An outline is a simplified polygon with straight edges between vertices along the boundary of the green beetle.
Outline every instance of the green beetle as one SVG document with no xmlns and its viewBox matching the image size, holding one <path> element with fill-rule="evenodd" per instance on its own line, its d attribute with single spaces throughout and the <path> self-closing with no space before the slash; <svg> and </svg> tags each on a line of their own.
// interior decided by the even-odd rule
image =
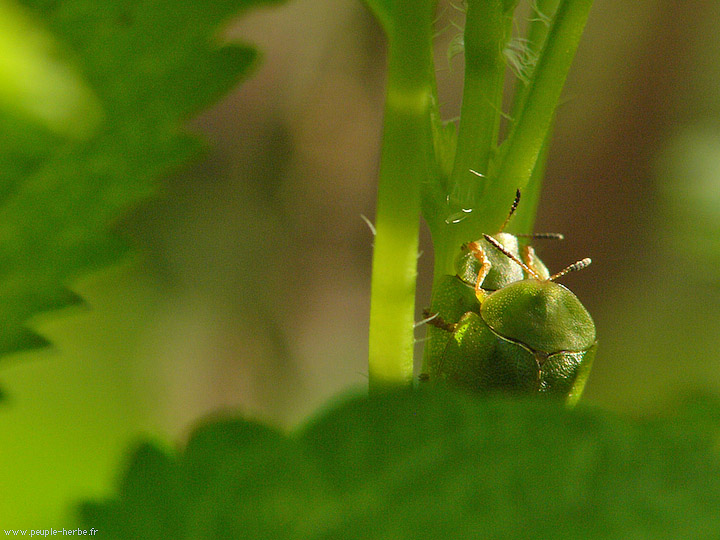
<svg viewBox="0 0 720 540">
<path fill-rule="evenodd" d="M 584 268 L 590 264 L 590 259 L 583 259 L 552 276 L 529 245 L 521 249 L 516 236 L 501 232 L 466 245 L 456 261 L 457 276 L 445 276 L 438 285 L 430 321 L 430 348 L 425 378 L 435 382 L 442 381 L 474 391 L 488 392 L 503 391 L 519 394 L 539 393 L 565 399 L 567 403 L 574 404 L 580 396 L 590 370 L 597 347 L 595 326 L 588 312 L 573 293 L 554 281 L 569 272 Z M 508 220 L 520 200 L 518 192 Z M 535 235 L 548 238 L 560 238 L 560 235 Z"/>
</svg>

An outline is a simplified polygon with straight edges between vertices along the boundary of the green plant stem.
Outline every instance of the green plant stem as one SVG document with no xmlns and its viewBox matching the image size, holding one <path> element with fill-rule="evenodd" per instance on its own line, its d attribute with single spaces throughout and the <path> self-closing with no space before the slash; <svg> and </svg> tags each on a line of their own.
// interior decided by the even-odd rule
<svg viewBox="0 0 720 540">
<path fill-rule="evenodd" d="M 534 11 L 528 30 L 526 46 L 528 55 L 537 59 L 547 38 L 552 20 L 556 12 L 560 0 L 535 0 Z M 512 103 L 510 114 L 511 121 L 519 118 L 526 101 L 527 93 L 529 86 L 528 81 L 533 77 L 535 65 L 532 65 L 529 70 L 525 74 L 525 80 L 517 78 L 514 90 Z M 549 17 L 549 20 L 541 19 L 540 17 Z"/>
<path fill-rule="evenodd" d="M 487 180 L 475 173 L 487 174 L 496 152 L 501 114 L 506 63 L 503 52 L 511 35 L 512 9 L 503 0 L 469 0 L 467 8 L 464 34 L 465 66 L 463 96 L 460 122 L 452 171 L 447 188 L 448 197 L 444 209 L 452 215 L 449 223 L 443 219 L 427 219 L 432 231 L 435 254 L 435 280 L 440 279 L 444 274 L 453 272 L 453 261 L 460 245 L 486 229 L 478 224 L 480 204 L 479 197 Z M 474 214 L 464 223 L 454 223 L 455 216 L 462 222 L 470 215 L 465 212 Z"/>
<path fill-rule="evenodd" d="M 558 101 L 583 31 L 593 0 L 563 0 L 558 7 L 554 21 L 532 77 L 523 108 L 506 142 L 502 162 L 495 179 L 489 186 L 484 198 L 489 199 L 512 200 L 512 192 L 518 188 L 523 189 L 529 181 L 547 138 Z M 498 216 L 491 216 L 493 220 L 501 223 L 504 218 L 502 210 L 494 209 Z"/>
<path fill-rule="evenodd" d="M 433 150 L 430 122 L 430 114 L 433 101 L 433 72 L 431 43 L 434 3 L 430 0 L 397 0 L 392 6 L 392 27 L 388 29 L 388 72 L 385 116 L 379 180 L 372 276 L 369 341 L 369 383 L 371 391 L 398 384 L 411 384 L 413 371 L 415 286 L 416 282 L 421 181 L 426 181 L 431 169 Z"/>
<path fill-rule="evenodd" d="M 465 70 L 462 107 L 456 154 L 450 184 L 452 198 L 463 208 L 475 208 L 483 179 L 470 171 L 485 174 L 496 144 L 502 104 L 502 95 L 505 70 L 503 51 L 507 38 L 506 19 L 502 0 L 477 0 L 468 3 L 464 35 L 465 51 Z"/>
<path fill-rule="evenodd" d="M 522 193 L 522 205 L 519 206 L 506 230 L 510 233 L 515 234 L 528 234 L 533 232 L 535 219 L 540 197 L 540 193 L 544 176 L 549 148 L 550 130 L 548 137 L 541 150 L 530 178 Z"/>
<path fill-rule="evenodd" d="M 513 220 L 507 230 L 513 233 L 527 234 L 532 232 L 542 184 L 553 129 L 551 124 L 530 178 L 522 192 L 523 203 L 518 209 Z M 528 54 L 538 58 L 548 35 L 551 21 L 555 14 L 560 0 L 535 0 L 534 8 L 535 14 L 530 23 L 527 36 Z M 510 118 L 515 119 L 519 117 L 525 104 L 529 85 L 519 78 L 516 82 L 511 111 Z M 529 80 L 533 77 L 535 65 L 526 74 Z"/>
</svg>

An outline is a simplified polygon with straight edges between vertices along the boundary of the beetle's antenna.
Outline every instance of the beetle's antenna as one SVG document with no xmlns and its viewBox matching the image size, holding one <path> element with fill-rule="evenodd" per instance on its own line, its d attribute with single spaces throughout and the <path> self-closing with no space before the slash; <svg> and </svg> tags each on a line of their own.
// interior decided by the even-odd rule
<svg viewBox="0 0 720 540">
<path fill-rule="evenodd" d="M 523 262 L 514 255 L 505 249 L 503 245 L 490 235 L 483 234 L 484 239 L 491 244 L 509 258 L 515 262 L 523 268 L 528 274 L 532 276 L 536 279 L 541 280 L 540 276 L 536 272 Z"/>
<path fill-rule="evenodd" d="M 546 232 L 544 233 L 539 233 L 519 234 L 515 234 L 516 237 L 525 238 L 539 239 L 544 240 L 564 240 L 564 235 L 560 233 L 550 233 Z"/>
<path fill-rule="evenodd" d="M 509 213 L 507 217 L 498 232 L 502 232 L 507 225 L 510 219 L 516 210 L 520 201 L 521 193 L 517 188 L 515 198 L 512 205 Z"/>
<path fill-rule="evenodd" d="M 549 279 L 549 281 L 553 281 L 571 272 L 580 270 L 585 268 L 591 264 L 591 258 L 585 258 L 570 265 L 563 270 L 553 275 Z"/>
</svg>

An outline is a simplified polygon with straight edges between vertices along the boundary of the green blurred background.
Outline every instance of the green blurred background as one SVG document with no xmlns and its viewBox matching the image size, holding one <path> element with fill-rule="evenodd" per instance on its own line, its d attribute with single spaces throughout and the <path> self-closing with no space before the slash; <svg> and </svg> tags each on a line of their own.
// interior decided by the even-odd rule
<svg viewBox="0 0 720 540">
<path fill-rule="evenodd" d="M 374 20 L 357 0 L 291 0 L 285 7 L 257 12 L 232 25 L 227 34 L 259 45 L 264 63 L 249 81 L 191 122 L 191 129 L 210 143 L 205 158 L 166 180 L 160 199 L 136 210 L 116 227 L 137 247 L 136 255 L 119 266 L 82 279 L 73 286 L 89 305 L 39 317 L 32 325 L 54 343 L 53 349 L 15 355 L 0 373 L 7 400 L 0 408 L 0 527 L 42 527 L 71 524 L 74 501 L 110 493 L 127 449 L 143 435 L 180 442 L 195 419 L 222 407 L 287 426 L 295 425 L 341 390 L 367 384 L 366 345 L 372 235 L 360 216 L 373 217 L 382 118 L 384 63 L 383 36 Z M 716 347 L 720 317 L 720 3 L 713 0 L 596 1 L 559 111 L 536 230 L 565 232 L 565 242 L 540 246 L 541 256 L 552 270 L 589 255 L 595 263 L 587 270 L 563 278 L 597 319 L 600 349 L 583 403 L 637 415 L 669 406 L 677 395 L 699 388 L 720 389 L 720 353 Z M 448 119 L 458 115 L 463 59 L 446 60 L 446 51 L 459 15 L 448 3 L 440 7 L 437 65 L 443 112 Z M 425 232 L 420 268 L 418 312 L 429 303 L 432 250 Z"/>
</svg>

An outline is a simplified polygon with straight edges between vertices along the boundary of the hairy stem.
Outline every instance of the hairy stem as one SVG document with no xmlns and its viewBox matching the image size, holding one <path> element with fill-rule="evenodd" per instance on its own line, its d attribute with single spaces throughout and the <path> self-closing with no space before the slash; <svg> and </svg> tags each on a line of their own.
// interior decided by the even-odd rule
<svg viewBox="0 0 720 540">
<path fill-rule="evenodd" d="M 388 75 L 386 93 L 386 103 L 376 218 L 376 233 L 373 259 L 369 343 L 369 382 L 371 391 L 390 385 L 411 384 L 413 370 L 415 285 L 417 264 L 421 182 L 426 180 L 432 168 L 433 150 L 430 122 L 434 84 L 431 43 L 434 1 L 429 0 L 397 0 L 392 6 L 391 21 L 388 30 Z"/>
<path fill-rule="evenodd" d="M 578 46 L 593 0 L 562 0 L 557 10 L 556 15 L 530 82 L 524 105 L 507 140 L 502 162 L 495 180 L 490 186 L 486 196 L 491 199 L 511 200 L 513 191 L 518 188 L 523 189 L 529 181 L 548 136 L 555 110 L 571 64 Z M 492 217 L 500 223 L 503 217 L 501 212 Z"/>
<path fill-rule="evenodd" d="M 468 3 L 464 36 L 465 50 L 465 67 L 463 97 L 456 155 L 450 183 L 452 198 L 465 208 L 472 208 L 476 205 L 483 179 L 470 171 L 485 174 L 497 141 L 497 135 L 502 105 L 502 94 L 505 70 L 503 51 L 507 37 L 507 21 L 502 0 L 482 0 Z"/>
</svg>

